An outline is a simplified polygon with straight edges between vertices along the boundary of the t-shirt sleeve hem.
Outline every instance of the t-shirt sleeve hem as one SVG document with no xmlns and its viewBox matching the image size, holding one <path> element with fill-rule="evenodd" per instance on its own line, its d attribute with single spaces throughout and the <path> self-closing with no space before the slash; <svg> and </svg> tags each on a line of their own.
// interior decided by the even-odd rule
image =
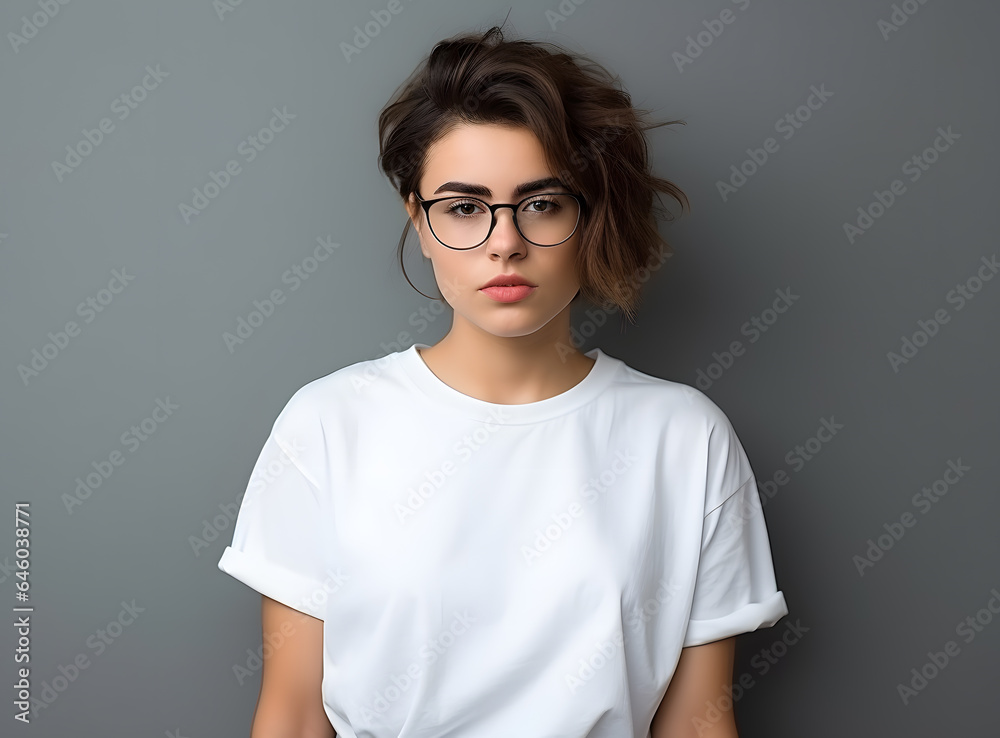
<svg viewBox="0 0 1000 738">
<path fill-rule="evenodd" d="M 723 617 L 710 620 L 690 620 L 684 642 L 683 647 L 696 646 L 774 625 L 783 617 L 789 613 L 782 592 L 779 591 L 763 602 L 747 604 L 738 610 Z"/>
<path fill-rule="evenodd" d="M 323 584 L 229 546 L 227 546 L 218 564 L 219 569 L 262 594 L 287 606 L 322 620 L 324 615 L 318 601 L 317 593 L 323 590 Z"/>
</svg>

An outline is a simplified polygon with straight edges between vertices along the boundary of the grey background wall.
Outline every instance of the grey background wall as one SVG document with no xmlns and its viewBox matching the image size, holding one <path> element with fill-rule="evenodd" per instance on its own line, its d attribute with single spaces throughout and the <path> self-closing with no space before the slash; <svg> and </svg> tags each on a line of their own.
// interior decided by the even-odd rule
<svg viewBox="0 0 1000 738">
<path fill-rule="evenodd" d="M 406 284 L 393 258 L 404 211 L 376 167 L 378 110 L 440 38 L 508 20 L 510 31 L 584 52 L 620 75 L 635 104 L 687 124 L 649 133 L 656 169 L 689 193 L 693 212 L 662 229 L 677 251 L 647 283 L 638 323 L 621 332 L 617 315 L 580 312 L 573 322 L 586 341 L 648 373 L 700 387 L 726 411 L 744 442 L 762 490 L 778 578 L 791 614 L 773 628 L 741 637 L 736 668 L 741 736 L 995 735 L 1000 647 L 998 545 L 998 271 L 997 4 L 981 1 L 782 2 L 778 0 L 474 2 L 406 0 L 358 53 L 343 52 L 389 3 L 14 0 L 0 8 L 0 172 L 0 303 L 3 501 L 0 594 L 5 608 L 16 608 L 15 503 L 30 503 L 31 678 L 36 707 L 29 727 L 14 721 L 16 629 L 0 628 L 5 735 L 246 736 L 259 687 L 259 595 L 216 569 L 255 459 L 277 413 L 296 388 L 341 367 L 444 336 L 448 313 L 424 324 L 410 319 L 433 306 Z M 411 242 L 408 272 L 422 291 L 433 294 L 432 274 Z M 330 258 L 311 260 L 325 242 Z M 284 302 L 265 306 L 276 289 Z"/>
</svg>

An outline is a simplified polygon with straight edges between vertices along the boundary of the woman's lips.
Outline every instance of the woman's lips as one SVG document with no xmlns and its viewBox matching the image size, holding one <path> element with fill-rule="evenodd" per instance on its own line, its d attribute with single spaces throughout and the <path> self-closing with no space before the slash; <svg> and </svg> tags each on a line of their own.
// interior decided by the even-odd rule
<svg viewBox="0 0 1000 738">
<path fill-rule="evenodd" d="M 537 288 L 527 285 L 517 285 L 513 286 L 493 286 L 479 290 L 495 301 L 506 303 L 519 301 L 533 292 Z"/>
</svg>

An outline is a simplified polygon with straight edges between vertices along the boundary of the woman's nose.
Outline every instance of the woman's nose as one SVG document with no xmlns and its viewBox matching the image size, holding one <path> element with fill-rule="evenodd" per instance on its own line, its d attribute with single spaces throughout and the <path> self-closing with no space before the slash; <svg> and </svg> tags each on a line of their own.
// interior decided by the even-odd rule
<svg viewBox="0 0 1000 738">
<path fill-rule="evenodd" d="M 495 250 L 525 250 L 525 243 L 515 225 L 513 216 L 514 212 L 513 208 L 499 208 L 496 212 L 496 223 L 487 243 Z"/>
</svg>

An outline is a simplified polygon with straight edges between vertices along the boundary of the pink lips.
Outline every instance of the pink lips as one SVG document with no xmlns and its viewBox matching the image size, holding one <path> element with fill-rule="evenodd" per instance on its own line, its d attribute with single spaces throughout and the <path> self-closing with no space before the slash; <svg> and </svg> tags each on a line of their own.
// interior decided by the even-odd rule
<svg viewBox="0 0 1000 738">
<path fill-rule="evenodd" d="M 509 303 L 519 301 L 527 296 L 537 288 L 527 285 L 515 285 L 513 286 L 493 286 L 479 290 L 497 302 Z"/>
</svg>

